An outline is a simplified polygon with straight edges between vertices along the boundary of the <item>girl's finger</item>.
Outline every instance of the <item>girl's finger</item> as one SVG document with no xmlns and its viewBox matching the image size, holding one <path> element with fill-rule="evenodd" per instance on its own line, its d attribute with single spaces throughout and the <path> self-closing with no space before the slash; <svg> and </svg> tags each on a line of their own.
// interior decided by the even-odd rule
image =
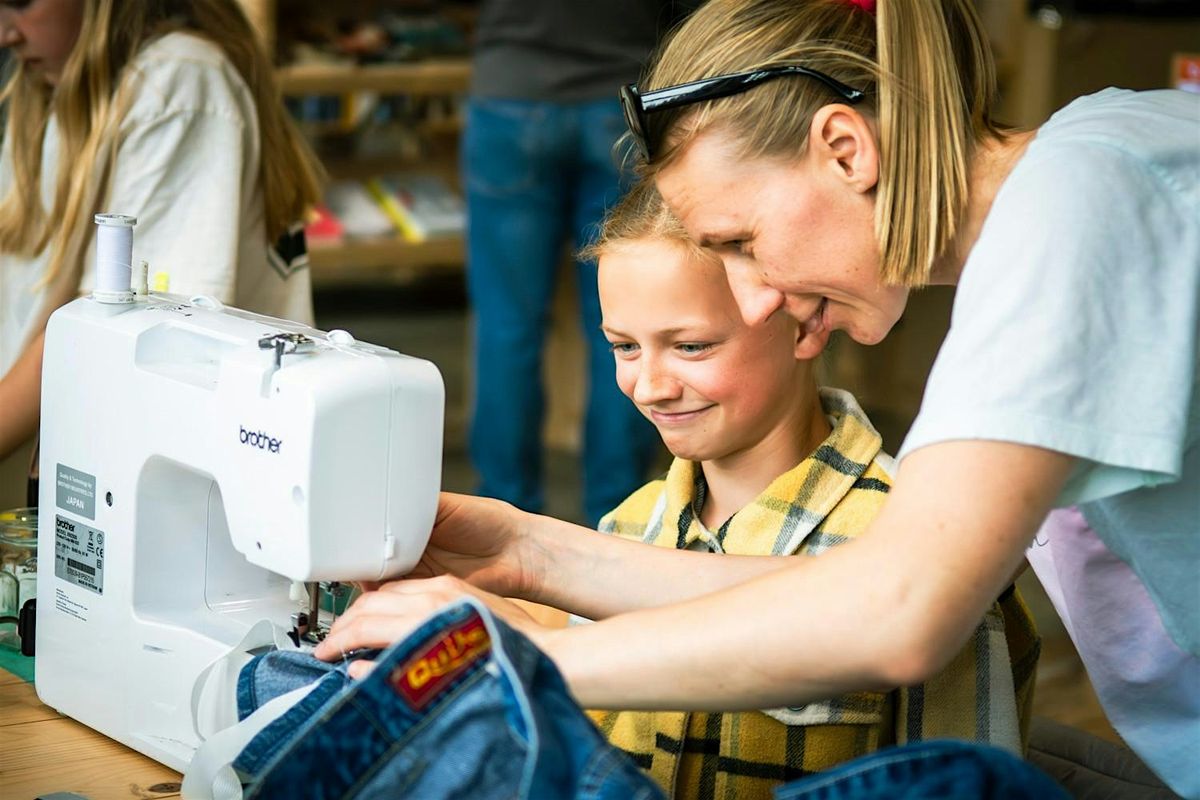
<svg viewBox="0 0 1200 800">
<path fill-rule="evenodd" d="M 383 649 L 412 631 L 424 616 L 413 617 L 408 615 L 375 615 L 361 614 L 343 624 L 343 620 L 339 619 L 339 624 L 313 649 L 313 656 L 322 660 L 337 661 L 350 651 L 366 648 Z"/>
<path fill-rule="evenodd" d="M 361 659 L 350 664 L 347 670 L 350 677 L 357 680 L 365 678 L 377 665 L 377 662 L 365 659 Z"/>
</svg>

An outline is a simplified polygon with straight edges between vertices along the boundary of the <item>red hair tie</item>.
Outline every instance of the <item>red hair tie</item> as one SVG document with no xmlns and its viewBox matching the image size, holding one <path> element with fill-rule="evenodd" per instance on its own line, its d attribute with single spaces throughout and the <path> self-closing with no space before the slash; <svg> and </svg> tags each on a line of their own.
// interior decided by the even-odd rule
<svg viewBox="0 0 1200 800">
<path fill-rule="evenodd" d="M 876 0 L 846 0 L 849 4 L 859 8 L 869 13 L 874 14 L 876 10 Z"/>
</svg>

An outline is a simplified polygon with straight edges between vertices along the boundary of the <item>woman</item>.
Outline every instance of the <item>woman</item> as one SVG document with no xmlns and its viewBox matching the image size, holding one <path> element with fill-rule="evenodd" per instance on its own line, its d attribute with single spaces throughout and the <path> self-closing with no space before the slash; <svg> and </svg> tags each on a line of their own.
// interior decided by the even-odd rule
<svg viewBox="0 0 1200 800">
<path fill-rule="evenodd" d="M 318 166 L 280 104 L 271 66 L 236 0 L 32 0 L 0 3 L 0 43 L 9 48 L 14 70 L 4 89 L 8 120 L 0 162 L 0 345 L 1 457 L 30 436 L 37 422 L 42 329 L 52 310 L 91 286 L 96 211 L 117 211 L 138 217 L 133 257 L 169 274 L 173 293 L 209 295 L 250 311 L 312 322 L 310 281 L 291 230 L 318 197 Z"/>
<path fill-rule="evenodd" d="M 561 668 L 580 704 L 590 707 L 741 709 L 800 703 L 867 687 L 913 684 L 940 668 L 1021 566 L 1026 547 L 1077 642 L 1110 718 L 1124 737 L 1177 793 L 1200 797 L 1200 612 L 1200 391 L 1196 390 L 1200 280 L 1200 99 L 1175 92 L 1105 92 L 1076 102 L 1034 133 L 1005 132 L 993 121 L 994 73 L 981 27 L 969 0 L 926 2 L 821 0 L 713 0 L 683 25 L 661 53 L 642 88 L 625 92 L 632 130 L 649 157 L 647 172 L 693 237 L 721 253 L 744 316 L 753 323 L 782 309 L 804 323 L 817 350 L 835 328 L 866 344 L 882 340 L 903 310 L 908 289 L 931 283 L 958 284 L 954 315 L 887 503 L 865 537 L 815 560 L 796 564 L 652 551 L 470 498 L 446 497 L 422 570 L 437 582 L 400 582 L 367 596 L 339 625 L 324 652 L 395 639 L 426 609 L 455 592 L 495 592 L 541 601 L 605 622 L 568 631 L 546 631 L 521 623 Z M 704 664 L 704 670 L 679 670 L 679 662 Z"/>
</svg>

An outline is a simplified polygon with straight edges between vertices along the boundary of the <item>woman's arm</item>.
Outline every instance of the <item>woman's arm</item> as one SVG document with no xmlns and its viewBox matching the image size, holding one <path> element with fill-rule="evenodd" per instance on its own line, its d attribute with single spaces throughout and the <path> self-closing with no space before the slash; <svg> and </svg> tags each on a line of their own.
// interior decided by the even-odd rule
<svg viewBox="0 0 1200 800">
<path fill-rule="evenodd" d="M 548 631 L 514 615 L 510 618 L 555 659 L 580 704 L 590 708 L 735 710 L 794 705 L 854 691 L 923 682 L 949 662 L 1005 585 L 1071 470 L 1073 459 L 1051 451 L 1009 443 L 970 441 L 930 445 L 905 459 L 882 513 L 864 536 L 813 559 L 787 559 L 784 565 L 747 582 L 677 604 L 619 615 L 593 625 Z M 316 655 L 327 658 L 360 647 L 383 647 L 410 632 L 433 608 L 464 592 L 451 581 L 438 579 L 425 586 L 397 584 L 366 596 L 338 621 Z M 535 539 L 559 556 L 552 563 L 565 565 L 533 599 L 571 598 L 571 580 L 579 596 L 598 597 L 614 583 L 616 543 L 596 540 L 576 545 L 583 556 L 562 557 L 573 545 L 542 536 Z M 623 582 L 635 597 L 661 599 L 722 582 L 723 570 L 697 570 L 692 584 L 675 559 L 661 561 L 675 571 L 655 577 L 647 567 L 653 560 L 645 553 Z M 464 519 L 483 519 L 469 503 L 455 506 Z M 562 526 L 563 539 L 599 535 Z M 502 602 L 493 598 L 489 606 L 509 619 Z"/>
<path fill-rule="evenodd" d="M 794 559 L 786 568 L 745 584 L 680 605 L 623 615 L 594 625 L 539 633 L 537 638 L 565 675 L 579 703 L 589 708 L 737 710 L 799 704 L 856 690 L 914 684 L 926 680 L 948 663 L 1006 584 L 1071 470 L 1072 458 L 1039 448 L 998 442 L 966 441 L 931 445 L 907 456 L 884 508 L 865 536 L 814 559 Z M 678 668 L 680 664 L 704 664 L 704 670 Z"/>
<path fill-rule="evenodd" d="M 32 341 L 0 382 L 0 439 L 0 459 L 5 458 L 27 441 L 36 433 L 40 415 L 40 391 L 42 358 L 44 339 L 44 331 Z"/>
</svg>

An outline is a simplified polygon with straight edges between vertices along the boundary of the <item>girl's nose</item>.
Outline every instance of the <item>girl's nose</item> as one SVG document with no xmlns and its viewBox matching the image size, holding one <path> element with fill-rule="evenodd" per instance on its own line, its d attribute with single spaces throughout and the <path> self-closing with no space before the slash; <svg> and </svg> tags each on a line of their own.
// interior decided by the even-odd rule
<svg viewBox="0 0 1200 800">
<path fill-rule="evenodd" d="M 647 406 L 675 399 L 680 395 L 680 383 L 667 373 L 656 359 L 643 357 L 641 368 L 634 389 L 633 400 L 640 405 Z"/>
<path fill-rule="evenodd" d="M 763 282 L 757 271 L 749 265 L 731 259 L 726 261 L 727 278 L 742 317 L 747 325 L 754 326 L 764 321 L 783 306 L 785 297 L 782 293 Z"/>
</svg>

